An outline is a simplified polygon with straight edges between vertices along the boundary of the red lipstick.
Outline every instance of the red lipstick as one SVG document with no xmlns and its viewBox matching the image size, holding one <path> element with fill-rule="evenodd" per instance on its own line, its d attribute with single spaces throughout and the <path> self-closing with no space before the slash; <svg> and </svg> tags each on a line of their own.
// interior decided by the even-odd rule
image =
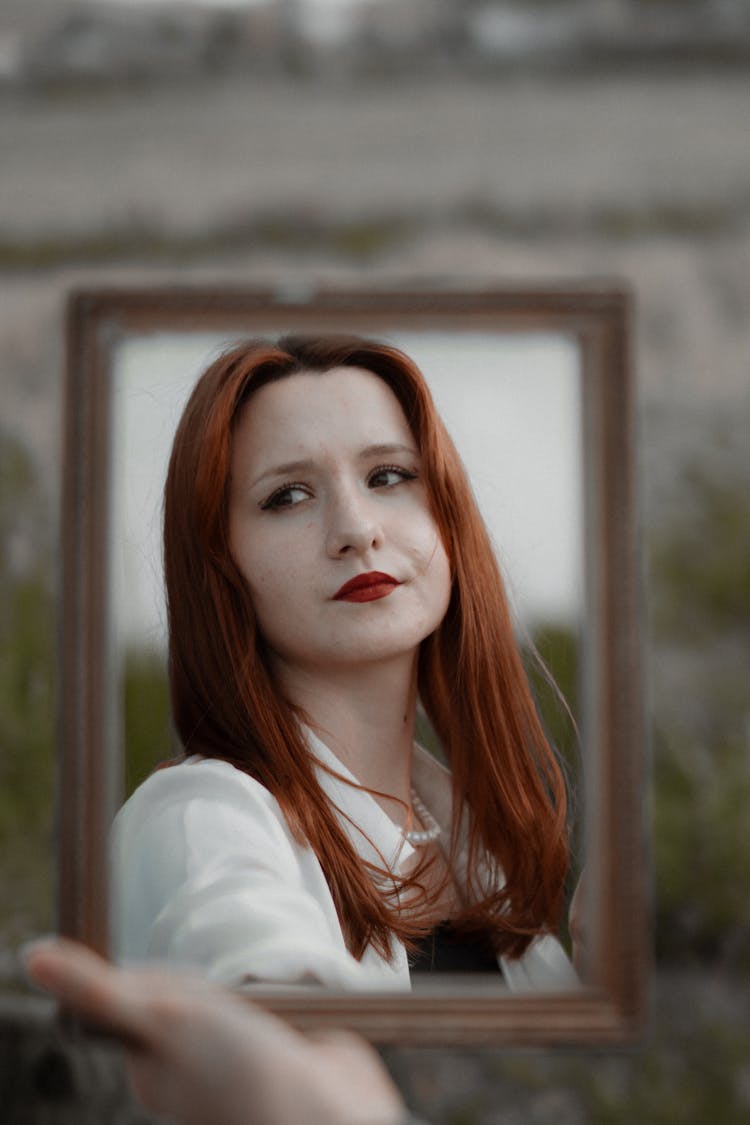
<svg viewBox="0 0 750 1125">
<path fill-rule="evenodd" d="M 356 576 L 348 581 L 337 591 L 332 600 L 344 600 L 352 602 L 368 602 L 386 597 L 401 583 L 390 575 L 380 572 L 369 572 Z"/>
</svg>

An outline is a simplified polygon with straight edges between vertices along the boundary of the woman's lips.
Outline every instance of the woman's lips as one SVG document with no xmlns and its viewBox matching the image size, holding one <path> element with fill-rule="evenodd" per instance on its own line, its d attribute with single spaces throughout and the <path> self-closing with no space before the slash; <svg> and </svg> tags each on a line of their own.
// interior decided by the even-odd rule
<svg viewBox="0 0 750 1125">
<path fill-rule="evenodd" d="M 358 575 L 346 582 L 333 597 L 333 600 L 344 600 L 352 602 L 366 602 L 383 598 L 389 595 L 401 583 L 390 575 L 380 572 L 370 572 Z"/>
</svg>

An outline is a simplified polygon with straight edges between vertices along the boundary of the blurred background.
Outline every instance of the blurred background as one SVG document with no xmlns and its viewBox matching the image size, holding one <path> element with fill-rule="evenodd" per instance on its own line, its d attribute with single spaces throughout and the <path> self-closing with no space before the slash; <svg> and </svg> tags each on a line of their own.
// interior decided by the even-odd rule
<svg viewBox="0 0 750 1125">
<path fill-rule="evenodd" d="M 750 1116 L 750 458 L 750 0 L 218 0 L 211 2 L 0 0 L 0 967 L 10 976 L 16 943 L 53 926 L 56 649 L 64 298 L 73 286 L 232 282 L 247 284 L 500 283 L 617 278 L 629 283 L 637 298 L 638 448 L 653 784 L 647 796 L 653 827 L 655 978 L 652 1026 L 642 1047 L 628 1052 L 388 1051 L 389 1064 L 413 1107 L 438 1124 L 745 1122 Z"/>
</svg>

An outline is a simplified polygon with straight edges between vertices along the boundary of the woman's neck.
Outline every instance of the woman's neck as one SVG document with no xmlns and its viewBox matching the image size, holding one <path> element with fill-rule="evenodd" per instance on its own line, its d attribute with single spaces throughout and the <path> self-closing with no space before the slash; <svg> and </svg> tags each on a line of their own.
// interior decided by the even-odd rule
<svg viewBox="0 0 750 1125">
<path fill-rule="evenodd" d="M 299 669 L 278 665 L 276 672 L 288 698 L 305 712 L 315 732 L 365 787 L 395 797 L 408 804 L 417 692 L 417 656 L 407 655 L 397 661 L 367 665 Z M 392 800 L 383 804 L 392 819 L 401 820 L 399 808 Z"/>
</svg>

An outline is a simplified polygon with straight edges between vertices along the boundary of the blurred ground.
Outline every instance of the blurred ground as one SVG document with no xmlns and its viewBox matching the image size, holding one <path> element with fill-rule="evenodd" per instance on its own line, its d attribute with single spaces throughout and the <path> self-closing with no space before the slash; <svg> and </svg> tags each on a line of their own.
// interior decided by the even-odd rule
<svg viewBox="0 0 750 1125">
<path fill-rule="evenodd" d="M 387 83 L 239 81 L 86 92 L 70 90 L 63 96 L 3 101 L 1 148 L 13 156 L 4 167 L 0 200 L 0 231 L 10 244 L 59 237 L 65 240 L 142 226 L 165 238 L 233 227 L 266 215 L 341 223 L 351 219 L 407 218 L 420 224 L 485 215 L 501 227 L 520 228 L 525 235 L 589 226 L 604 234 L 636 233 L 661 224 L 689 234 L 722 234 L 750 218 L 750 150 L 747 126 L 748 87 L 745 75 L 703 73 L 687 77 L 623 76 L 499 81 L 396 78 Z"/>
</svg>

